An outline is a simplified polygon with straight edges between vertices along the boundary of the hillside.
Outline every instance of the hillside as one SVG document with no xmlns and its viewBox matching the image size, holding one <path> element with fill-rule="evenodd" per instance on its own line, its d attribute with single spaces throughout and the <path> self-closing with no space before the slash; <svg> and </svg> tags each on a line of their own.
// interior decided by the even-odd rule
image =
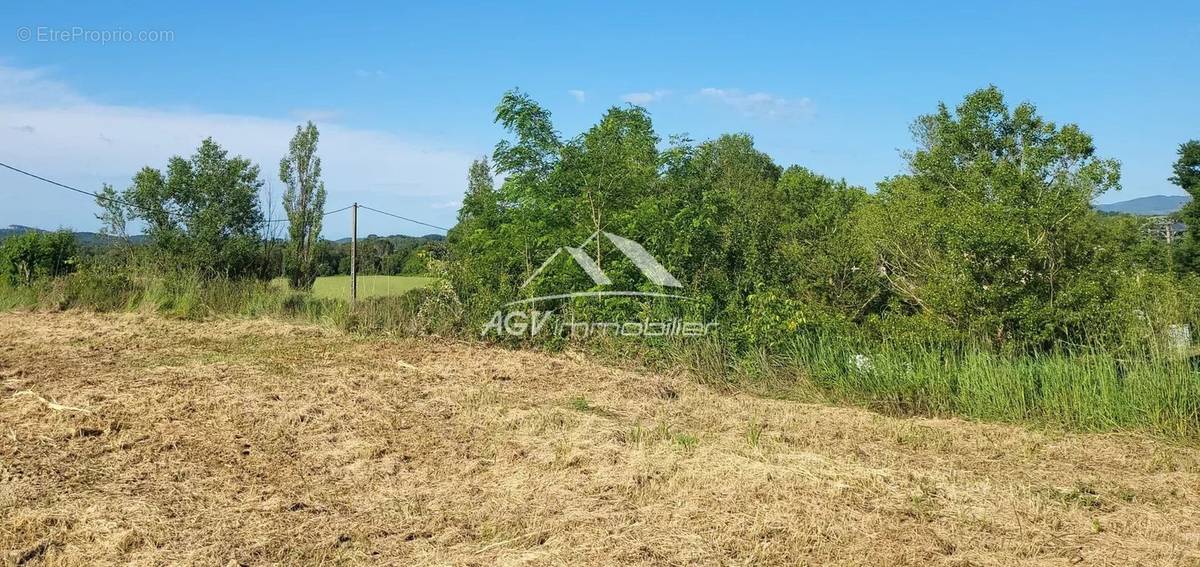
<svg viewBox="0 0 1200 567">
<path fill-rule="evenodd" d="M 89 246 L 102 246 L 116 242 L 118 239 L 95 232 L 77 231 L 72 233 L 80 245 Z M 16 235 L 31 231 L 38 232 L 49 232 L 43 229 L 19 225 L 11 225 L 6 228 L 0 228 L 0 241 L 10 236 Z M 130 237 L 130 241 L 134 243 L 140 243 L 145 241 L 147 237 L 143 235 L 135 235 Z"/>
<path fill-rule="evenodd" d="M 1177 211 L 1190 201 L 1190 197 L 1186 196 L 1164 195 L 1155 195 L 1107 204 L 1095 204 L 1096 209 L 1103 212 L 1153 216 L 1170 214 Z"/>
<path fill-rule="evenodd" d="M 393 244 L 398 246 L 406 242 L 413 241 L 417 241 L 421 243 L 428 241 L 440 242 L 445 240 L 445 236 L 438 234 L 429 234 L 421 236 L 395 235 L 382 236 L 372 234 L 364 236 L 360 235 L 359 240 L 378 239 L 391 241 Z M 352 239 L 348 237 L 344 237 L 331 241 L 340 244 L 346 244 L 350 243 Z"/>
</svg>

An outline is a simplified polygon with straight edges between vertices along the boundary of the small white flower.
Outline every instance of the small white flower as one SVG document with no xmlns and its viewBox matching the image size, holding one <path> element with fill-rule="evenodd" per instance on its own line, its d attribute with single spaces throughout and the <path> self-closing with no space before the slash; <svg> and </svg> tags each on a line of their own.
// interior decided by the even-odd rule
<svg viewBox="0 0 1200 567">
<path fill-rule="evenodd" d="M 868 372 L 874 369 L 871 359 L 867 356 L 863 354 L 855 354 L 851 359 L 852 364 L 859 372 Z"/>
</svg>

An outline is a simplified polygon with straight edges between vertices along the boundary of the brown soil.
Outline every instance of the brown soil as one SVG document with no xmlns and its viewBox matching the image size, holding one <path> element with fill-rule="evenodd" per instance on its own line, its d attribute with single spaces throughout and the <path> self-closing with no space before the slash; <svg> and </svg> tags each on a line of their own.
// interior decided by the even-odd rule
<svg viewBox="0 0 1200 567">
<path fill-rule="evenodd" d="M 896 419 L 858 410 L 765 399 L 716 391 L 682 378 L 606 369 L 579 356 L 517 352 L 436 340 L 367 340 L 310 327 L 259 321 L 178 322 L 138 315 L 71 313 L 0 313 L 0 557 L 10 563 L 73 565 L 105 563 L 294 564 L 760 564 L 1200 564 L 1200 455 L 1195 449 L 1130 435 L 1071 435 L 946 419 Z"/>
</svg>

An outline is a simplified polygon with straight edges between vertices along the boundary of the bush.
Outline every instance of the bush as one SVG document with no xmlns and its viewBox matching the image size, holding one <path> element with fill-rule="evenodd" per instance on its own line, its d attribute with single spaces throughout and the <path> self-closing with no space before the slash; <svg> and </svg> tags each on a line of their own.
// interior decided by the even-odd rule
<svg viewBox="0 0 1200 567">
<path fill-rule="evenodd" d="M 0 244 L 0 276 L 13 285 L 31 286 L 36 279 L 65 275 L 73 270 L 78 250 L 74 237 L 69 231 L 61 230 L 53 233 L 30 231 L 4 239 Z"/>
<path fill-rule="evenodd" d="M 127 309 L 138 302 L 144 290 L 126 275 L 109 273 L 105 274 L 82 271 L 66 276 L 63 297 L 59 307 L 64 308 L 74 307 L 91 309 L 99 311 L 115 311 Z"/>
</svg>

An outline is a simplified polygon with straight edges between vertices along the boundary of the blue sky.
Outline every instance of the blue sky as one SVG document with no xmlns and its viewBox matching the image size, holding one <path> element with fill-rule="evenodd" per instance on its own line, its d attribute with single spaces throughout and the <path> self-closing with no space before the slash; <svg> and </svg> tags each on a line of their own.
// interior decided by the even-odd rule
<svg viewBox="0 0 1200 567">
<path fill-rule="evenodd" d="M 148 2 L 43 3 L 5 3 L 0 17 L 0 160 L 90 190 L 107 181 L 123 189 L 140 165 L 163 166 L 170 155 L 190 152 L 205 135 L 257 161 L 278 194 L 277 164 L 294 124 L 311 117 L 320 125 L 330 208 L 356 201 L 437 224 L 452 224 L 470 158 L 489 153 L 502 133 L 492 122 L 492 110 L 502 91 L 518 85 L 548 107 L 564 135 L 574 135 L 596 121 L 607 107 L 633 100 L 649 109 L 661 136 L 686 132 L 699 141 L 726 132 L 747 132 L 782 165 L 798 164 L 865 187 L 904 170 L 899 152 L 912 146 L 908 128 L 913 118 L 989 83 L 1001 87 L 1012 102 L 1029 99 L 1052 121 L 1077 123 L 1094 136 L 1101 154 L 1123 161 L 1123 190 L 1100 201 L 1180 192 L 1166 181 L 1177 144 L 1200 135 L 1200 75 L 1194 63 L 1200 48 L 1200 5 L 1193 3 L 997 3 L 976 7 L 962 3 L 797 4 L 639 3 L 419 4 L 353 8 L 330 2 L 267 4 L 209 2 L 189 8 Z M 90 200 L 0 171 L 0 223 L 95 229 Z M 170 41 L 37 40 L 79 28 L 84 31 L 171 32 Z M 363 232 L 421 233 L 423 228 L 363 213 Z M 326 236 L 345 236 L 344 220 L 330 219 Z"/>
</svg>

